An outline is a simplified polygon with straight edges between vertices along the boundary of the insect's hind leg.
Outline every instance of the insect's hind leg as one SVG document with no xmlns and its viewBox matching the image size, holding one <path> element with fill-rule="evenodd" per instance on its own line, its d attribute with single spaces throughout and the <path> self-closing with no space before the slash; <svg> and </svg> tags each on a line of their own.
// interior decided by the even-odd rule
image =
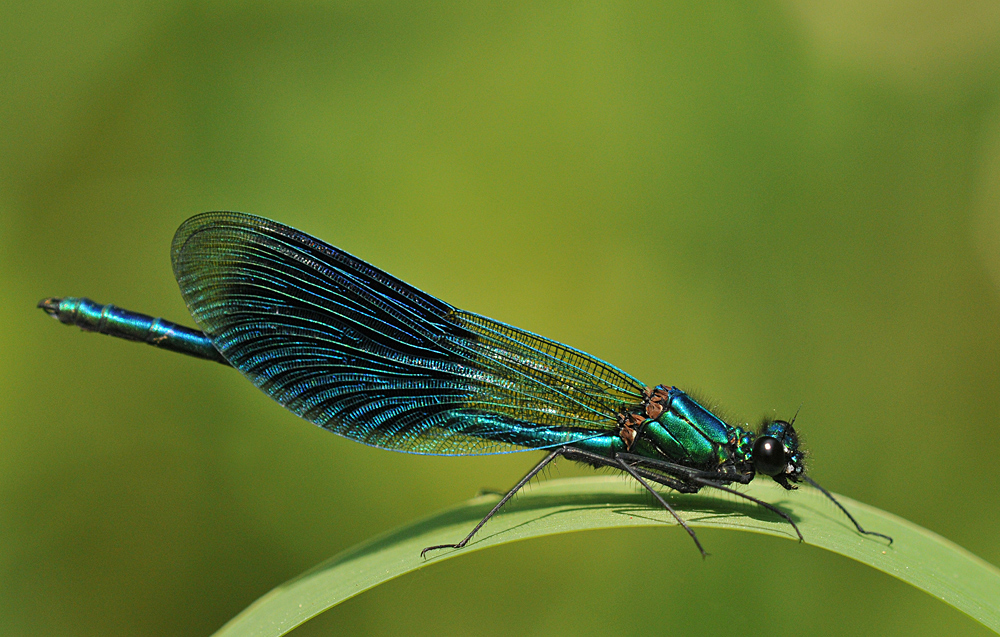
<svg viewBox="0 0 1000 637">
<path fill-rule="evenodd" d="M 526 484 L 539 473 L 542 469 L 559 456 L 564 454 L 566 449 L 562 447 L 552 451 L 537 465 L 530 471 L 509 491 L 503 497 L 472 530 L 466 537 L 456 544 L 445 544 L 426 547 L 420 553 L 423 558 L 427 552 L 440 549 L 449 548 L 459 549 L 465 547 L 475 534 Z"/>
</svg>

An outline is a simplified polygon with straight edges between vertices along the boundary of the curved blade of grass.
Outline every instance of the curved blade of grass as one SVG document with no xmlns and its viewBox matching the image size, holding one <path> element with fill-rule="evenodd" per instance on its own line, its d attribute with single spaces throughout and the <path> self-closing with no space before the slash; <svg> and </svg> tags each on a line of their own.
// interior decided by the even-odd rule
<svg viewBox="0 0 1000 637">
<path fill-rule="evenodd" d="M 534 537 L 585 530 L 633 526 L 666 526 L 667 513 L 650 507 L 648 495 L 638 492 L 636 485 L 616 476 L 543 481 L 518 495 L 465 549 L 440 551 L 421 559 L 420 552 L 423 547 L 460 540 L 497 501 L 497 496 L 483 496 L 355 546 L 266 594 L 217 631 L 216 637 L 277 637 L 341 602 L 379 584 L 424 566 L 491 546 Z M 744 492 L 774 504 L 791 515 L 805 536 L 805 542 L 851 558 L 903 580 L 961 610 L 996 632 L 1000 632 L 1000 570 L 938 535 L 891 514 L 837 495 L 864 527 L 893 536 L 894 544 L 860 535 L 830 502 L 809 486 L 791 494 L 770 484 L 752 483 Z M 727 494 L 706 492 L 695 495 L 667 495 L 668 500 L 691 526 L 735 529 L 795 539 L 794 532 L 774 514 Z"/>
</svg>

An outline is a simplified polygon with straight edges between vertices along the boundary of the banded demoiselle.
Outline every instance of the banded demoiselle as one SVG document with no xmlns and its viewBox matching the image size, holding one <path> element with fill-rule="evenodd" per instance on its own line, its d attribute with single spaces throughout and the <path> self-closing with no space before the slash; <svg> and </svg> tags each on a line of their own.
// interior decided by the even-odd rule
<svg viewBox="0 0 1000 637">
<path fill-rule="evenodd" d="M 788 522 L 801 540 L 803 536 L 790 516 L 775 506 L 732 488 L 766 474 L 787 490 L 804 481 L 820 490 L 847 516 L 859 532 L 892 541 L 891 537 L 864 529 L 832 495 L 808 477 L 793 420 L 767 420 L 755 431 L 727 424 L 679 388 L 661 385 L 651 388 L 611 364 L 541 336 L 451 306 L 318 239 L 271 220 L 236 212 L 210 212 L 190 218 L 176 232 L 172 245 L 173 270 L 185 302 L 201 331 L 82 298 L 47 298 L 38 305 L 61 322 L 230 365 L 288 410 L 323 428 L 367 445 L 418 454 L 474 455 L 536 449 L 547 453 L 460 542 L 423 549 L 462 548 L 519 489 L 557 457 L 623 472 L 641 484 L 691 536 L 702 555 L 706 554 L 696 534 L 650 483 L 656 483 L 689 495 L 707 487 L 726 491 L 768 509 Z"/>
</svg>

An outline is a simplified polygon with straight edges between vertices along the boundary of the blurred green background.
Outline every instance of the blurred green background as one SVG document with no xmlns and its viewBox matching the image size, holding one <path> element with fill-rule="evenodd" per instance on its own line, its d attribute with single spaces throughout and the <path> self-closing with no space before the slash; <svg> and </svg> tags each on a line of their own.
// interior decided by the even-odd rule
<svg viewBox="0 0 1000 637">
<path fill-rule="evenodd" d="M 798 414 L 818 482 L 919 523 L 1000 565 L 997 452 L 1000 379 L 1000 4 L 990 1 L 669 3 L 67 2 L 54 0 L 7 5 L 0 40 L 0 319 L 0 633 L 15 635 L 205 635 L 271 588 L 356 542 L 463 500 L 482 487 L 508 488 L 538 459 L 534 453 L 484 458 L 418 457 L 370 449 L 298 421 L 229 369 L 60 326 L 33 307 L 45 295 L 80 295 L 190 324 L 170 269 L 168 249 L 179 222 L 201 210 L 232 209 L 268 216 L 316 235 L 458 306 L 550 336 L 615 363 L 645 381 L 698 390 L 723 404 L 736 422 Z M 740 533 L 700 531 L 711 557 L 703 562 L 679 528 L 577 534 L 511 545 L 434 565 L 363 594 L 304 626 L 298 634 L 606 634 L 693 633 L 972 635 L 988 632 L 963 614 L 883 574 L 808 546 Z M 563 462 L 551 476 L 587 474 Z"/>
</svg>

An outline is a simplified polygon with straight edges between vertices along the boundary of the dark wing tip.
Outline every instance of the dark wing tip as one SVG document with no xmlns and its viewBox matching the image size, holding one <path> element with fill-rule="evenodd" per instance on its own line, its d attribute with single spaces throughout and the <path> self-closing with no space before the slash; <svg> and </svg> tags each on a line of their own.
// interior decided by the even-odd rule
<svg viewBox="0 0 1000 637">
<path fill-rule="evenodd" d="M 245 213 L 233 211 L 211 211 L 194 215 L 183 222 L 175 233 L 171 247 L 171 260 L 176 277 L 181 261 L 181 255 L 185 246 L 191 237 L 205 229 L 222 225 L 230 225 L 248 228 L 257 228 L 275 223 L 265 218 Z"/>
</svg>

